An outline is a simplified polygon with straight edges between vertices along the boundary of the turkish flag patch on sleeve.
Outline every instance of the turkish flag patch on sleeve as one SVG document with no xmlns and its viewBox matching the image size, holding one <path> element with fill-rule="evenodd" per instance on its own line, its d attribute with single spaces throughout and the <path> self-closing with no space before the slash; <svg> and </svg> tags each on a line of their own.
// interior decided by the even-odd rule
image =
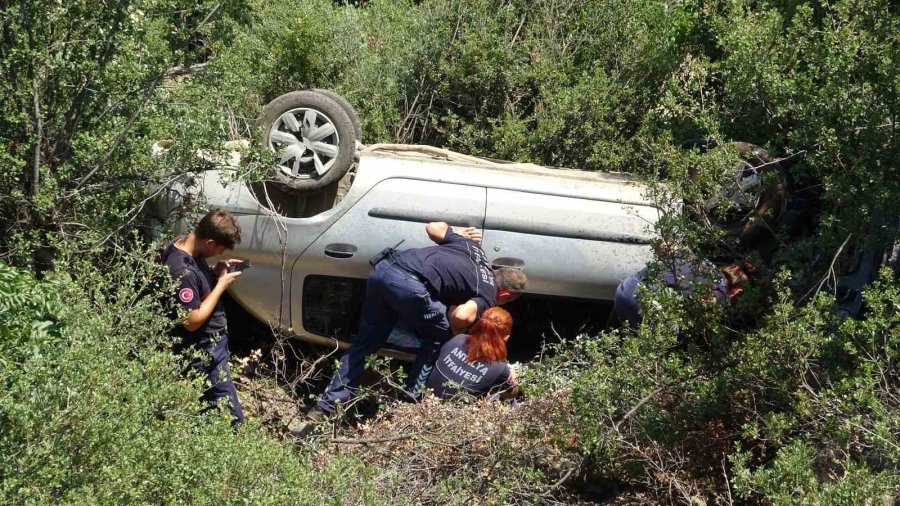
<svg viewBox="0 0 900 506">
<path fill-rule="evenodd" d="M 181 302 L 186 303 L 191 302 L 194 298 L 194 291 L 190 288 L 182 288 L 178 293 L 178 297 Z"/>
</svg>

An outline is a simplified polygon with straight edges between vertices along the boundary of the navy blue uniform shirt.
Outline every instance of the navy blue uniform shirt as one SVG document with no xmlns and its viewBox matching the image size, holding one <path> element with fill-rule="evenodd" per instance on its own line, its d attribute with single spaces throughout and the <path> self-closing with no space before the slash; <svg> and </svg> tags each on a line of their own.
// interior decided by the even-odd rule
<svg viewBox="0 0 900 506">
<path fill-rule="evenodd" d="M 666 286 L 679 290 L 683 295 L 692 295 L 695 284 L 709 284 L 718 302 L 722 303 L 727 300 L 727 286 L 715 266 L 708 261 L 700 261 L 700 270 L 708 272 L 695 273 L 694 268 L 695 259 L 688 258 L 684 260 L 678 259 L 674 262 L 674 266 L 669 262 L 664 263 L 664 269 L 658 273 L 658 278 L 664 282 Z M 717 276 L 717 279 L 711 280 L 705 275 L 710 273 Z M 647 269 L 643 269 L 642 276 L 646 275 Z"/>
<path fill-rule="evenodd" d="M 652 287 L 656 282 L 661 281 L 668 287 L 678 290 L 684 295 L 689 295 L 693 293 L 695 284 L 704 284 L 709 283 L 713 293 L 720 304 L 727 302 L 727 283 L 721 277 L 711 281 L 703 274 L 694 273 L 694 258 L 676 259 L 675 264 L 665 263 L 663 268 L 656 276 L 656 280 L 647 279 L 648 272 L 647 268 L 624 280 L 618 287 L 615 295 L 613 312 L 620 321 L 627 321 L 636 327 L 641 322 L 637 292 L 638 285 L 644 283 Z M 715 266 L 707 261 L 701 261 L 701 268 L 712 273 L 716 272 Z"/>
<path fill-rule="evenodd" d="M 204 259 L 192 256 L 174 246 L 177 239 L 167 247 L 161 259 L 168 267 L 171 275 L 179 284 L 175 296 L 179 304 L 189 311 L 198 308 L 211 291 L 218 281 L 215 275 Z M 210 318 L 197 330 L 193 332 L 188 331 L 182 324 L 178 326 L 176 333 L 192 343 L 206 340 L 210 337 L 226 329 L 226 319 L 223 302 L 220 298 Z"/>
<path fill-rule="evenodd" d="M 477 305 L 479 318 L 485 310 L 496 304 L 496 290 L 494 273 L 481 246 L 477 243 L 454 232 L 452 228 L 448 228 L 443 240 L 436 246 L 406 250 L 396 254 L 396 264 L 409 271 L 418 274 L 424 281 L 433 299 L 439 301 L 447 306 L 458 305 L 473 299 Z"/>
<path fill-rule="evenodd" d="M 492 390 L 504 390 L 513 386 L 509 383 L 510 373 L 510 368 L 507 362 L 503 361 L 484 363 L 479 362 L 469 363 L 467 357 L 466 334 L 459 334 L 442 346 L 434 368 L 431 373 L 426 384 L 427 388 L 433 390 L 436 396 L 443 398 L 451 397 L 458 392 L 460 388 L 474 395 L 483 395 L 488 393 Z"/>
</svg>

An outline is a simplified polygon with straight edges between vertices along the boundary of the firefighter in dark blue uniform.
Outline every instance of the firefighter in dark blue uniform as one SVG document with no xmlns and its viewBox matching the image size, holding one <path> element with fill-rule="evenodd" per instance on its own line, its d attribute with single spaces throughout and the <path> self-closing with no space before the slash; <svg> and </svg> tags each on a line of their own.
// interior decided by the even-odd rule
<svg viewBox="0 0 900 506">
<path fill-rule="evenodd" d="M 462 392 L 477 396 L 488 396 L 492 400 L 515 397 L 519 390 L 518 383 L 514 370 L 507 361 L 507 352 L 506 343 L 510 336 L 512 325 L 512 316 L 501 307 L 494 307 L 487 310 L 478 321 L 464 334 L 459 334 L 442 346 L 435 365 L 426 385 L 438 398 L 446 399 L 456 397 Z"/>
<path fill-rule="evenodd" d="M 407 250 L 389 255 L 377 264 L 369 278 L 357 339 L 342 357 L 341 362 L 328 387 L 319 400 L 317 409 L 310 412 L 311 419 L 321 418 L 322 412 L 333 412 L 337 402 L 346 402 L 358 385 L 363 372 L 366 357 L 376 352 L 383 346 L 391 331 L 399 322 L 411 329 L 421 338 L 422 344 L 408 376 L 405 388 L 412 398 L 418 398 L 432 369 L 441 346 L 455 335 L 462 333 L 490 307 L 507 303 L 517 299 L 525 290 L 527 280 L 522 270 L 511 268 L 493 269 L 480 245 L 481 233 L 472 227 L 455 231 L 444 222 L 433 222 L 426 225 L 426 233 L 438 246 Z M 448 307 L 455 307 L 448 315 Z"/>
<path fill-rule="evenodd" d="M 724 304 L 740 295 L 744 290 L 739 287 L 749 279 L 741 264 L 730 264 L 718 269 L 709 261 L 699 260 L 691 255 L 681 255 L 663 263 L 662 268 L 652 276 L 650 269 L 646 268 L 622 281 L 616 290 L 611 318 L 611 325 L 629 325 L 633 327 L 639 326 L 642 319 L 639 310 L 639 298 L 638 287 L 643 284 L 653 286 L 659 283 L 674 289 L 685 295 L 693 294 L 694 288 L 705 285 L 709 287 L 717 303 Z"/>
<path fill-rule="evenodd" d="M 189 353 L 193 350 L 200 350 L 200 356 L 191 358 L 189 366 L 207 378 L 207 388 L 201 397 L 213 410 L 221 400 L 226 402 L 232 416 L 232 425 L 240 424 L 245 419 L 228 366 L 229 351 L 226 316 L 221 296 L 242 272 L 228 272 L 228 267 L 241 261 L 233 259 L 220 261 L 214 268 L 210 268 L 205 259 L 221 255 L 240 241 L 240 227 L 229 212 L 221 210 L 213 210 L 203 217 L 192 233 L 174 240 L 165 250 L 160 259 L 168 266 L 171 276 L 179 283 L 175 296 L 179 304 L 189 312 L 175 331 L 177 338 L 176 351 Z"/>
</svg>

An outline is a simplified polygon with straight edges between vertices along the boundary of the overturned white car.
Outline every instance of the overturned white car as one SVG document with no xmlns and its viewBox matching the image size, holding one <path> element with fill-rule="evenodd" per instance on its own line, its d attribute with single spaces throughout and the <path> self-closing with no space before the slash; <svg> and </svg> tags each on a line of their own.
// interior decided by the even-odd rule
<svg viewBox="0 0 900 506">
<path fill-rule="evenodd" d="M 493 264 L 525 268 L 528 275 L 530 295 L 611 301 L 619 281 L 643 268 L 652 257 L 653 226 L 662 212 L 645 196 L 645 187 L 626 174 L 591 172 L 488 160 L 423 146 L 361 145 L 359 119 L 346 101 L 331 92 L 317 90 L 288 93 L 268 105 L 262 118 L 263 146 L 276 152 L 279 160 L 268 183 L 224 183 L 215 169 L 204 174 L 193 189 L 205 195 L 207 206 L 225 208 L 236 216 L 243 230 L 243 241 L 230 256 L 249 259 L 253 264 L 231 288 L 231 295 L 254 316 L 312 343 L 348 345 L 354 338 L 370 266 L 369 259 L 387 247 L 401 244 L 400 249 L 431 245 L 423 227 L 430 221 L 444 221 L 457 226 L 472 226 L 483 230 L 483 246 Z M 156 213 L 162 215 L 180 203 L 170 195 L 157 202 Z M 415 346 L 415 339 L 405 339 L 400 328 L 390 341 L 401 348 Z M 156 146 L 157 153 L 166 152 L 163 144 Z"/>
</svg>

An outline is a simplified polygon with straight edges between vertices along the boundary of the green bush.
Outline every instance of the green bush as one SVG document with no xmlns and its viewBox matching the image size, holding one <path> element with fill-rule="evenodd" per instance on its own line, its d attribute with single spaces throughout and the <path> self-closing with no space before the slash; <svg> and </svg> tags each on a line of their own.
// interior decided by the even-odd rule
<svg viewBox="0 0 900 506">
<path fill-rule="evenodd" d="M 890 500 L 896 496 L 898 488 L 898 478 L 896 474 L 886 472 L 874 473 L 869 466 L 852 461 L 841 475 L 828 480 L 822 480 L 816 469 L 817 451 L 812 447 L 799 440 L 782 449 L 769 465 L 751 474 L 746 467 L 746 454 L 736 454 L 735 459 L 737 470 L 734 481 L 735 489 L 742 495 L 758 495 L 764 497 L 774 504 L 865 504 L 868 500 L 872 502 Z"/>
<path fill-rule="evenodd" d="M 669 2 L 622 0 L 456 0 L 341 2 L 322 0 L 196 2 L 135 0 L 114 4 L 83 0 L 76 2 L 13 2 L 0 13 L 5 43 L 0 49 L 0 165 L 0 257 L 24 266 L 33 250 L 75 252 L 98 265 L 124 264 L 106 276 L 78 265 L 41 283 L 6 267 L 2 272 L 2 412 L 3 492 L 10 502 L 120 502 L 133 498 L 150 502 L 289 502 L 289 494 L 341 502 L 378 501 L 386 492 L 350 475 L 377 476 L 386 470 L 321 454 L 315 466 L 247 427 L 233 436 L 223 420 L 201 421 L 196 414 L 196 384 L 178 379 L 179 364 L 163 350 L 165 322 L 131 287 L 142 285 L 128 246 L 153 182 L 201 171 L 195 152 L 229 139 L 250 136 L 262 106 L 281 92 L 324 86 L 344 94 L 360 113 L 367 142 L 426 143 L 484 156 L 578 168 L 633 171 L 654 180 L 649 193 L 665 209 L 683 205 L 686 213 L 664 215 L 657 231 L 670 242 L 709 257 L 741 247 L 690 212 L 717 186 L 727 183 L 732 161 L 726 152 L 703 155 L 678 149 L 680 140 L 696 137 L 750 141 L 777 156 L 804 155 L 789 175 L 789 194 L 808 198 L 812 213 L 802 239 L 777 229 L 767 251 L 753 255 L 762 280 L 728 311 L 710 313 L 666 290 L 648 297 L 646 324 L 635 331 L 610 332 L 570 343 L 526 374 L 533 396 L 570 388 L 575 432 L 589 457 L 581 479 L 599 475 L 665 501 L 852 502 L 897 490 L 898 474 L 897 279 L 887 272 L 866 292 L 867 310 L 863 319 L 841 322 L 832 311 L 830 260 L 848 237 L 860 245 L 896 238 L 896 229 L 871 223 L 874 211 L 900 216 L 900 159 L 896 135 L 900 12 L 889 0 Z M 151 159 L 148 146 L 163 137 L 177 141 L 166 159 Z M 207 66 L 184 77 L 161 77 L 169 67 L 205 62 Z M 200 458 L 212 448 L 221 448 L 223 465 Z M 204 479 L 217 471 L 233 483 Z"/>
<path fill-rule="evenodd" d="M 180 376 L 183 365 L 168 349 L 167 329 L 172 324 L 140 289 L 157 268 L 131 259 L 111 273 L 103 274 L 80 264 L 43 282 L 0 263 L 0 451 L 4 455 L 0 469 L 0 496 L 4 504 L 61 503 L 225 504 L 354 503 L 367 494 L 368 481 L 357 478 L 366 472 L 358 460 L 336 457 L 315 466 L 304 456 L 296 454 L 259 430 L 258 422 L 251 420 L 234 433 L 226 414 L 211 417 L 200 414 L 201 379 L 187 380 Z"/>
<path fill-rule="evenodd" d="M 564 346 L 561 354 L 529 370 L 525 382 L 531 394 L 544 395 L 547 388 L 571 387 L 578 435 L 592 458 L 594 473 L 664 497 L 688 502 L 733 494 L 749 502 L 800 503 L 848 504 L 900 493 L 900 401 L 895 392 L 900 376 L 900 334 L 900 292 L 895 274 L 885 269 L 879 281 L 865 290 L 867 313 L 865 319 L 840 321 L 832 298 L 822 295 L 806 306 L 797 308 L 783 285 L 759 329 L 740 333 L 727 331 L 719 347 L 696 341 L 697 332 L 677 332 L 672 324 L 682 324 L 691 304 L 671 291 L 645 292 L 645 322 L 637 329 L 606 332 L 593 339 L 583 338 Z"/>
<path fill-rule="evenodd" d="M 660 4 L 622 0 L 571 3 L 552 0 L 529 2 L 498 2 L 494 0 L 411 2 L 378 2 L 356 9 L 318 0 L 258 4 L 257 21 L 236 35 L 235 40 L 194 84 L 204 90 L 214 89 L 247 117 L 254 117 L 262 104 L 282 93 L 300 88 L 328 87 L 344 94 L 359 110 L 368 142 L 427 143 L 487 156 L 585 168 L 628 169 L 635 163 L 632 141 L 669 73 L 681 60 L 690 19 L 682 9 L 670 13 Z"/>
</svg>

